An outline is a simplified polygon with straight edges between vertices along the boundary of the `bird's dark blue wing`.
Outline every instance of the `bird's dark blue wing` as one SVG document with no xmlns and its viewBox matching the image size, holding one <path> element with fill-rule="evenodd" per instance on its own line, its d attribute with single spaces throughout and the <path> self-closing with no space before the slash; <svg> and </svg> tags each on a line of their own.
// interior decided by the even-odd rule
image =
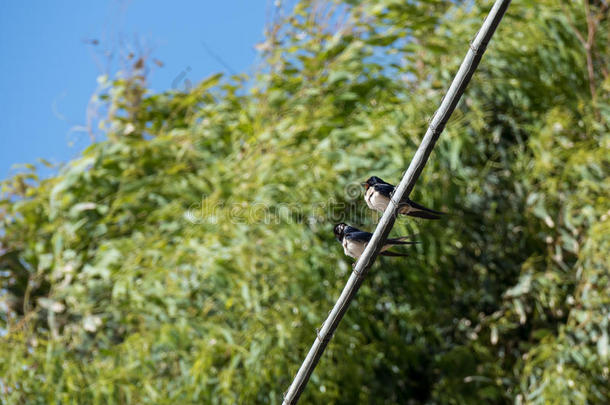
<svg viewBox="0 0 610 405">
<path fill-rule="evenodd" d="M 378 192 L 382 195 L 387 197 L 390 198 L 395 188 L 395 187 L 389 184 L 376 184 L 373 186 L 374 190 Z"/>
<path fill-rule="evenodd" d="M 423 218 L 428 219 L 438 219 L 446 213 L 434 210 L 433 210 L 414 202 L 407 198 L 406 202 L 411 208 L 407 215 L 415 217 Z"/>
<path fill-rule="evenodd" d="M 356 242 L 367 243 L 369 242 L 372 236 L 372 234 L 368 232 L 362 231 L 354 231 L 356 232 L 352 232 L 346 233 L 344 237 L 348 240 Z"/>
</svg>

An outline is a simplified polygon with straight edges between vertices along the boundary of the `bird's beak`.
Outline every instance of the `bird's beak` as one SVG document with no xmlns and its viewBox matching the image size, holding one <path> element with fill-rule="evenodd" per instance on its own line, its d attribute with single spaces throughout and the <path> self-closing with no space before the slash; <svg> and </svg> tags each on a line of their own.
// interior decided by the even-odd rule
<svg viewBox="0 0 610 405">
<path fill-rule="evenodd" d="M 367 185 L 367 183 L 366 182 L 361 182 L 363 183 L 360 183 L 362 187 L 363 185 L 363 187 Z"/>
</svg>

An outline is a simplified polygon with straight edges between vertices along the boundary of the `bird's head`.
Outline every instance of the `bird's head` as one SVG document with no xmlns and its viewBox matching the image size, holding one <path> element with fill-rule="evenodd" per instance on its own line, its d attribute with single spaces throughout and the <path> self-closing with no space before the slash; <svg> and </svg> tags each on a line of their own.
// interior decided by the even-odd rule
<svg viewBox="0 0 610 405">
<path fill-rule="evenodd" d="M 377 184 L 386 184 L 383 180 L 376 176 L 370 176 L 367 181 L 361 184 L 365 187 L 365 190 L 368 190 L 368 188 Z"/>
<path fill-rule="evenodd" d="M 345 234 L 345 230 L 348 226 L 348 225 L 344 223 L 340 223 L 336 225 L 335 224 L 334 230 L 335 238 L 336 236 L 337 240 L 341 242 L 342 241 Z"/>
</svg>

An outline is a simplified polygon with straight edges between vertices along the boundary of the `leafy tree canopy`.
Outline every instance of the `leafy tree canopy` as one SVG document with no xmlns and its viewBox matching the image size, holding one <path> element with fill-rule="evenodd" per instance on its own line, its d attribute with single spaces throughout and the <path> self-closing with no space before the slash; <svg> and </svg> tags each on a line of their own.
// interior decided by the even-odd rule
<svg viewBox="0 0 610 405">
<path fill-rule="evenodd" d="M 393 183 L 400 178 L 491 2 L 364 0 L 330 3 L 303 0 L 268 30 L 267 40 L 259 46 L 265 63 L 257 76 L 209 77 L 190 90 L 152 93 L 146 87 L 142 60 L 113 79 L 102 78 L 99 101 L 108 108 L 101 126 L 106 136 L 50 178 L 39 180 L 33 167 L 3 182 L 0 209 L 0 402 L 7 404 L 278 403 L 352 269 L 332 235 L 332 225 L 340 220 L 371 230 L 378 216 L 366 210 L 358 184 L 373 173 Z M 439 222 L 399 219 L 394 233 L 415 232 L 421 242 L 404 261 L 384 257 L 376 264 L 318 366 L 302 399 L 303 403 L 604 403 L 609 397 L 610 273 L 610 103 L 608 1 L 579 2 L 514 0 L 466 94 L 440 140 L 412 196 L 416 201 L 451 214 Z"/>
</svg>

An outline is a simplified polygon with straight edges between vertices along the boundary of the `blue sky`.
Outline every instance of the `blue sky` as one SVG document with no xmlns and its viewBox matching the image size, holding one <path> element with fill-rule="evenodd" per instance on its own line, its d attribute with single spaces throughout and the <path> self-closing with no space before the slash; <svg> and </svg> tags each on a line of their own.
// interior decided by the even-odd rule
<svg viewBox="0 0 610 405">
<path fill-rule="evenodd" d="M 0 180 L 15 172 L 10 167 L 17 163 L 35 163 L 39 157 L 56 163 L 73 159 L 90 142 L 88 133 L 76 130 L 86 124 L 86 111 L 89 100 L 97 86 L 96 78 L 109 69 L 104 50 L 115 50 L 114 54 L 138 43 L 151 52 L 151 56 L 163 62 L 164 67 L 154 67 L 149 76 L 149 87 L 156 92 L 184 85 L 186 79 L 194 83 L 216 72 L 227 72 L 227 65 L 235 72 L 252 72 L 258 55 L 252 47 L 262 40 L 269 0 L 180 1 L 170 2 L 153 0 L 57 1 L 32 0 L 27 2 L 14 0 L 3 2 L 0 18 L 0 107 L 3 114 L 0 120 Z M 110 74 L 117 70 L 116 56 Z M 90 44 L 91 39 L 99 41 L 97 46 Z"/>
</svg>

